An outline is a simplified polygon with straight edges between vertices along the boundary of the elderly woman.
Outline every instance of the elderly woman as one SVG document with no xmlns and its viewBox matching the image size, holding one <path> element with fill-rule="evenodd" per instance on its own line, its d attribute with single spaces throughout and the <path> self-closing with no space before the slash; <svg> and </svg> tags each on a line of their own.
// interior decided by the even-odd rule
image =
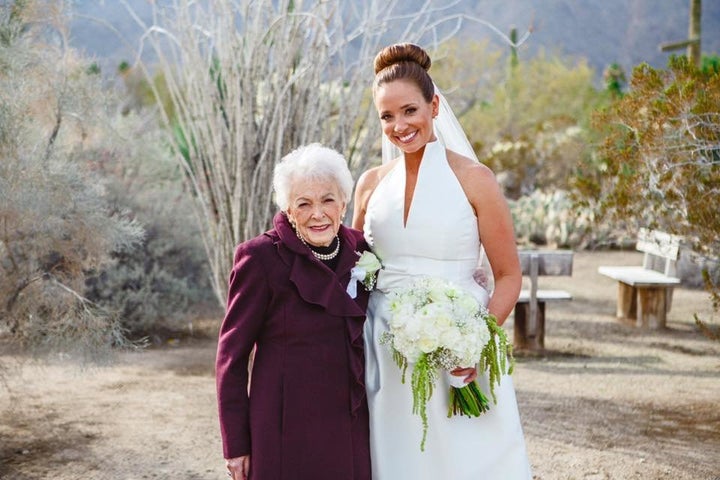
<svg viewBox="0 0 720 480">
<path fill-rule="evenodd" d="M 352 269 L 367 246 L 361 233 L 343 226 L 342 221 L 353 186 L 353 180 L 342 155 L 317 143 L 290 152 L 274 169 L 275 200 L 281 210 L 273 219 L 274 229 L 238 245 L 230 278 L 226 314 L 220 330 L 216 364 L 218 405 L 224 454 L 230 476 L 236 480 L 311 479 L 315 480 L 370 479 L 368 414 L 364 385 L 363 325 L 369 292 L 362 288 L 349 288 Z M 248 361 L 255 346 L 250 380 Z"/>
</svg>

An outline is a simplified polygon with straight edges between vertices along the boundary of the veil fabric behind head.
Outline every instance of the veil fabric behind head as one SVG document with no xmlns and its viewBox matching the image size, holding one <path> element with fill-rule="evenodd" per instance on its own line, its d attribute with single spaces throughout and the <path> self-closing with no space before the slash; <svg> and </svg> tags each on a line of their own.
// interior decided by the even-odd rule
<svg viewBox="0 0 720 480">
<path fill-rule="evenodd" d="M 458 121 L 444 96 L 435 85 L 435 92 L 439 98 L 439 109 L 437 117 L 434 120 L 434 129 L 437 140 L 448 149 L 479 163 L 479 161 L 462 127 Z M 383 134 L 382 137 L 382 163 L 385 164 L 400 156 L 403 152 L 396 146 Z"/>
</svg>

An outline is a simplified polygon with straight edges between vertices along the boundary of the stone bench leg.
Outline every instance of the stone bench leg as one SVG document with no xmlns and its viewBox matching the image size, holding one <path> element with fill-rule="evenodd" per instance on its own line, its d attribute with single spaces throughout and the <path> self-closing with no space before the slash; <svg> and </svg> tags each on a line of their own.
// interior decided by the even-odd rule
<svg viewBox="0 0 720 480">
<path fill-rule="evenodd" d="M 513 332 L 513 345 L 516 350 L 544 350 L 545 303 L 546 302 L 538 302 L 536 328 L 536 332 L 528 332 L 530 303 L 516 303 L 515 310 Z"/>
<path fill-rule="evenodd" d="M 645 328 L 658 329 L 666 328 L 667 287 L 644 287 L 637 289 L 637 326 Z"/>
<path fill-rule="evenodd" d="M 621 319 L 635 319 L 637 312 L 637 293 L 636 288 L 631 285 L 622 282 L 618 282 L 617 311 L 616 316 Z"/>
</svg>

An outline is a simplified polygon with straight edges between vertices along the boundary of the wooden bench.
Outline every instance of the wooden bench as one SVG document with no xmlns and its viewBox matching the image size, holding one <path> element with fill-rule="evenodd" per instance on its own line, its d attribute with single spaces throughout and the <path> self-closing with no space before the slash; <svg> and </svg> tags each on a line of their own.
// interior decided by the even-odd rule
<svg viewBox="0 0 720 480">
<path fill-rule="evenodd" d="M 671 306 L 673 288 L 680 284 L 680 279 L 676 277 L 676 264 L 679 253 L 680 237 L 663 232 L 640 229 L 635 249 L 644 253 L 642 266 L 600 266 L 597 272 L 618 281 L 617 314 L 618 319 L 632 319 L 639 327 L 660 329 L 665 327 L 667 314 Z"/>
<path fill-rule="evenodd" d="M 548 302 L 572 300 L 572 296 L 569 292 L 558 290 L 543 290 L 538 288 L 538 277 L 546 276 L 572 275 L 573 252 L 569 250 L 523 250 L 518 252 L 523 275 L 530 278 L 530 288 L 522 290 L 514 310 L 513 343 L 516 350 L 544 350 L 545 324 L 545 304 Z"/>
</svg>

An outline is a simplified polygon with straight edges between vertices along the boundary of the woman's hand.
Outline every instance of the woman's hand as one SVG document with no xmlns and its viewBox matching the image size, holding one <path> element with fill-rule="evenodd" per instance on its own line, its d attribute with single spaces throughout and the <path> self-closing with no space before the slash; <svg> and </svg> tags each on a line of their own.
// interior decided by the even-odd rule
<svg viewBox="0 0 720 480">
<path fill-rule="evenodd" d="M 248 478 L 250 463 L 250 455 L 243 456 L 229 459 L 226 460 L 226 464 L 228 471 L 229 476 L 234 480 L 247 480 Z"/>
<path fill-rule="evenodd" d="M 484 288 L 489 294 L 489 283 L 487 274 L 482 266 L 480 266 L 475 270 L 473 274 L 473 278 L 477 284 Z"/>
<path fill-rule="evenodd" d="M 473 367 L 469 367 L 467 368 L 457 368 L 453 369 L 450 373 L 455 376 L 464 376 L 465 378 L 464 382 L 467 384 L 473 381 L 477 378 L 477 369 Z"/>
</svg>

